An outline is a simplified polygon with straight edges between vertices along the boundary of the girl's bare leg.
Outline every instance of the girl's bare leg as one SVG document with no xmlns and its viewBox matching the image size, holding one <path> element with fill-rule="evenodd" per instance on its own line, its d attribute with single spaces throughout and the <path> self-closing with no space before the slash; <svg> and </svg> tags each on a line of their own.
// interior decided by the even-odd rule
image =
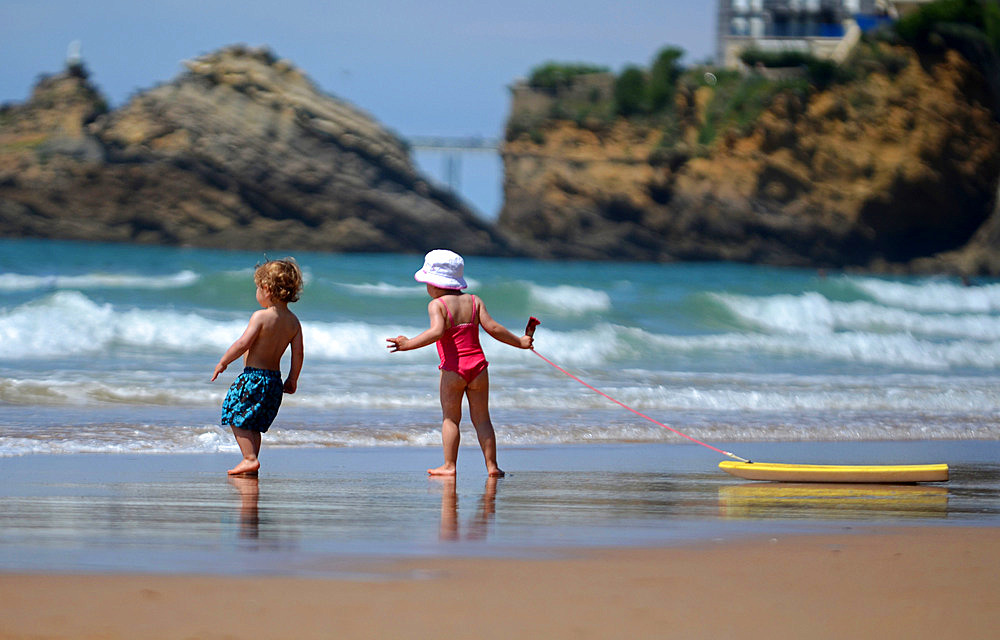
<svg viewBox="0 0 1000 640">
<path fill-rule="evenodd" d="M 466 385 L 465 380 L 455 372 L 441 370 L 440 383 L 440 398 L 443 416 L 442 425 L 442 441 L 444 457 L 444 464 L 436 468 L 428 469 L 428 474 L 451 476 L 456 475 L 457 458 L 460 442 L 459 424 L 461 420 L 461 405 Z"/>
<path fill-rule="evenodd" d="M 258 457 L 261 444 L 261 433 L 257 431 L 248 430 L 231 426 L 233 432 L 244 459 L 233 468 L 228 471 L 228 475 L 256 475 L 260 467 Z"/>
<path fill-rule="evenodd" d="M 496 437 L 489 413 L 489 381 L 488 370 L 484 370 L 466 387 L 466 394 L 469 400 L 470 417 L 476 430 L 479 441 L 484 457 L 489 477 L 502 477 L 506 474 L 499 468 L 497 461 Z"/>
</svg>

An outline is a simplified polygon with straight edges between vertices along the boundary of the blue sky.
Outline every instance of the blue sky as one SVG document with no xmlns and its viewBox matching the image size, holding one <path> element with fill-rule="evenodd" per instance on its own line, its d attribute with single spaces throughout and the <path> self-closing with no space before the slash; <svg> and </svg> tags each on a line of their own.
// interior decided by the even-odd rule
<svg viewBox="0 0 1000 640">
<path fill-rule="evenodd" d="M 509 85 L 545 61 L 580 62 L 604 65 L 617 72 L 628 63 L 646 66 L 664 46 L 678 46 L 687 52 L 684 63 L 702 62 L 714 54 L 716 1 L 704 0 L 631 0 L 621 3 L 591 0 L 503 0 L 497 3 L 468 0 L 334 2 L 315 0 L 92 0 L 0 0 L 0 102 L 24 102 L 39 74 L 61 71 L 70 42 L 79 41 L 93 81 L 115 107 L 124 104 L 133 93 L 173 79 L 182 69 L 180 62 L 234 43 L 267 46 L 302 69 L 324 91 L 351 102 L 402 136 L 432 135 L 500 137 L 507 114 Z M 502 168 L 497 158 L 467 155 L 463 157 L 461 193 L 484 215 L 491 217 L 499 209 Z M 444 158 L 420 151 L 415 158 L 424 170 L 442 180 Z"/>
<path fill-rule="evenodd" d="M 82 53 L 96 83 L 116 107 L 134 92 L 174 78 L 181 70 L 180 61 L 238 42 L 268 46 L 306 72 L 323 90 L 354 103 L 402 135 L 500 135 L 507 112 L 507 85 L 547 60 L 603 64 L 617 71 L 627 63 L 647 65 L 658 50 L 670 44 L 688 51 L 687 62 L 702 61 L 713 54 L 715 2 L 683 0 L 613 2 L 586 0 L 476 2 L 468 0 L 334 2 L 314 0 L 263 1 L 163 0 L 0 0 L 0 102 L 24 101 L 38 74 L 61 70 L 70 41 L 82 42 Z"/>
</svg>

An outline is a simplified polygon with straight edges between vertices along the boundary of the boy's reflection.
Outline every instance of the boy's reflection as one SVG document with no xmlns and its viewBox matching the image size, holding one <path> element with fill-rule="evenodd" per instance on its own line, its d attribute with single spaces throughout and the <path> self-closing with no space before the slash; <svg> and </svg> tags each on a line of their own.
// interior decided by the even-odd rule
<svg viewBox="0 0 1000 640">
<path fill-rule="evenodd" d="M 440 484 L 442 493 L 440 519 L 440 540 L 446 540 L 457 541 L 463 539 L 458 522 L 458 500 L 455 477 L 436 477 L 431 480 Z M 498 478 L 494 477 L 488 477 L 476 513 L 467 523 L 464 538 L 466 540 L 484 540 L 488 535 L 488 529 L 495 513 L 496 494 Z"/>
<path fill-rule="evenodd" d="M 259 491 L 258 478 L 250 476 L 228 476 L 229 483 L 239 491 L 241 499 L 240 516 L 240 538 L 257 539 L 259 535 L 258 497 Z"/>
</svg>

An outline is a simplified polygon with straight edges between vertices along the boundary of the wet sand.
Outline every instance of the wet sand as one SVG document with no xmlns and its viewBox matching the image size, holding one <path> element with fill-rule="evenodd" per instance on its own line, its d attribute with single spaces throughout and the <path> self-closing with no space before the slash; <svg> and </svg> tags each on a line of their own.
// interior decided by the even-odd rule
<svg viewBox="0 0 1000 640">
<path fill-rule="evenodd" d="M 950 482 L 914 486 L 753 484 L 726 475 L 697 447 L 655 444 L 630 444 L 507 448 L 500 459 L 510 473 L 500 481 L 486 478 L 477 449 L 463 449 L 456 480 L 428 479 L 423 471 L 440 455 L 436 448 L 266 450 L 259 479 L 226 478 L 233 455 L 38 455 L 0 460 L 0 638 L 310 638 L 433 637 L 646 638 L 991 638 L 1000 618 L 1000 442 L 756 444 L 776 460 L 812 462 L 949 462 L 953 471 Z"/>
<path fill-rule="evenodd" d="M 566 550 L 546 559 L 432 557 L 400 560 L 360 561 L 351 565 L 363 578 L 330 579 L 156 575 L 0 575 L 0 638 L 352 638 L 507 637 L 570 638 L 981 638 L 992 637 L 1000 621 L 1000 528 L 921 527 L 900 529 L 870 529 L 833 534 L 785 536 L 654 549 Z"/>
</svg>

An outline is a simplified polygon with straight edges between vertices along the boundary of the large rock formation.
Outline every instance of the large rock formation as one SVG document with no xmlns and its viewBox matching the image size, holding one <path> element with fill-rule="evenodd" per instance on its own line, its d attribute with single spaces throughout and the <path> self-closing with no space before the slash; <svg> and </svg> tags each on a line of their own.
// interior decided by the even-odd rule
<svg viewBox="0 0 1000 640">
<path fill-rule="evenodd" d="M 278 248 L 317 250 L 421 252 L 439 246 L 452 246 L 473 254 L 510 254 L 505 240 L 447 191 L 436 188 L 417 172 L 402 141 L 367 115 L 343 101 L 322 93 L 301 71 L 266 50 L 234 46 L 186 63 L 187 71 L 171 82 L 136 95 L 122 108 L 109 112 L 80 64 L 40 82 L 26 104 L 4 107 L 0 113 L 0 235 L 184 245 L 249 249 Z"/>
<path fill-rule="evenodd" d="M 998 180 L 1000 176 L 1000 127 L 983 74 L 955 51 L 921 60 L 908 48 L 880 52 L 902 62 L 896 74 L 877 73 L 803 97 L 793 93 L 779 95 L 745 135 L 734 129 L 721 133 L 711 147 L 698 144 L 716 88 L 707 84 L 677 88 L 675 143 L 663 146 L 663 129 L 632 118 L 603 126 L 550 118 L 532 131 L 510 131 L 505 148 L 505 204 L 498 223 L 541 256 L 651 260 L 727 260 L 797 266 L 1000 274 L 1000 228 Z M 524 119 L 515 101 L 511 117 Z"/>
<path fill-rule="evenodd" d="M 40 81 L 26 104 L 0 107 L 0 236 L 24 236 L 233 248 L 417 252 L 448 245 L 471 254 L 642 260 L 728 260 L 783 265 L 1000 275 L 1000 79 L 986 76 L 957 51 L 919 57 L 910 49 L 884 49 L 875 55 L 897 61 L 890 74 L 881 69 L 823 91 L 781 93 L 747 128 L 720 130 L 711 145 L 704 143 L 722 87 L 689 82 L 678 85 L 671 130 L 644 118 L 610 120 L 596 97 L 613 89 L 613 77 L 590 77 L 561 105 L 522 87 L 516 89 L 511 124 L 525 107 L 545 115 L 539 123 L 510 126 L 505 147 L 505 201 L 498 228 L 480 220 L 449 192 L 436 188 L 416 171 L 404 143 L 361 111 L 318 90 L 301 71 L 267 51 L 236 46 L 190 61 L 179 78 L 141 93 L 111 112 L 80 64 Z"/>
</svg>

